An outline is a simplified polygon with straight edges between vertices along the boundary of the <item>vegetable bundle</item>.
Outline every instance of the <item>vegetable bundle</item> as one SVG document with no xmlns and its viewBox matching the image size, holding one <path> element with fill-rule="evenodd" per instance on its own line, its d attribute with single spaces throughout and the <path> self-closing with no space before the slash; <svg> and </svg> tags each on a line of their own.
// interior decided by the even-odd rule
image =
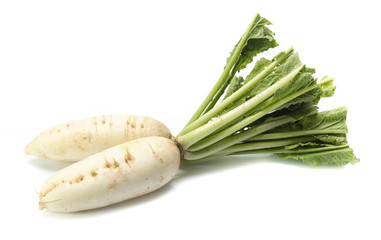
<svg viewBox="0 0 381 240">
<path fill-rule="evenodd" d="M 295 51 L 291 48 L 281 52 L 271 59 L 258 58 L 248 76 L 239 76 L 240 71 L 248 67 L 256 56 L 267 50 L 278 46 L 273 33 L 268 27 L 272 23 L 257 14 L 230 54 L 223 72 L 215 85 L 190 120 L 175 138 L 165 125 L 153 119 L 135 116 L 106 116 L 74 121 L 47 130 L 33 140 L 25 149 L 26 153 L 44 158 L 65 161 L 79 161 L 61 170 L 48 179 L 40 193 L 40 207 L 60 212 L 72 212 L 101 207 L 145 194 L 159 188 L 168 182 L 175 176 L 180 164 L 199 163 L 214 159 L 217 160 L 223 156 L 262 153 L 273 153 L 284 159 L 296 159 L 312 165 L 345 165 L 359 162 L 347 142 L 346 107 L 320 112 L 317 105 L 321 98 L 333 96 L 335 90 L 332 77 L 324 77 L 319 80 L 314 77 L 315 70 L 304 65 Z"/>
</svg>

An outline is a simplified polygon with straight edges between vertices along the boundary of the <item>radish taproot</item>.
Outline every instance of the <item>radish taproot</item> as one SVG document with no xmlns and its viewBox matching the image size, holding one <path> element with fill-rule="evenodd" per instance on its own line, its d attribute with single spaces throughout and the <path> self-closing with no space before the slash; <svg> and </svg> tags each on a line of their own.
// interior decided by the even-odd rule
<svg viewBox="0 0 381 240">
<path fill-rule="evenodd" d="M 67 212 L 78 211 L 105 206 L 147 193 L 162 186 L 175 176 L 180 163 L 199 163 L 213 159 L 217 160 L 221 156 L 233 154 L 273 153 L 284 159 L 293 158 L 312 165 L 342 165 L 359 162 L 346 140 L 347 127 L 346 122 L 346 107 L 318 113 L 317 105 L 321 97 L 331 97 L 334 93 L 333 78 L 323 77 L 319 82 L 313 75 L 315 71 L 301 63 L 298 55 L 290 48 L 280 53 L 270 60 L 262 58 L 256 62 L 251 72 L 246 76 L 237 76 L 240 70 L 245 69 L 257 54 L 277 46 L 271 31 L 265 26 L 271 23 L 257 14 L 242 37 L 229 56 L 222 74 L 206 98 L 186 125 L 175 138 L 151 137 L 138 139 L 110 148 L 71 165 L 52 176 L 43 186 L 40 195 L 40 208 L 47 208 L 54 211 Z"/>
<path fill-rule="evenodd" d="M 40 192 L 40 197 L 39 208 L 42 209 L 46 208 L 56 212 L 73 212 L 102 207 L 142 195 L 155 190 L 159 188 L 171 180 L 179 169 L 181 154 L 179 149 L 175 142 L 170 139 L 161 137 L 147 137 L 134 140 L 115 146 L 77 162 L 59 171 L 46 181 Z"/>
<path fill-rule="evenodd" d="M 139 138 L 153 136 L 161 136 L 167 138 L 171 138 L 171 132 L 165 125 L 158 121 L 149 117 L 126 115 L 111 115 L 107 116 L 99 116 L 91 118 L 82 119 L 58 125 L 44 131 L 27 145 L 25 149 L 25 153 L 46 159 L 71 162 L 80 160 L 111 147 L 125 142 Z"/>
</svg>

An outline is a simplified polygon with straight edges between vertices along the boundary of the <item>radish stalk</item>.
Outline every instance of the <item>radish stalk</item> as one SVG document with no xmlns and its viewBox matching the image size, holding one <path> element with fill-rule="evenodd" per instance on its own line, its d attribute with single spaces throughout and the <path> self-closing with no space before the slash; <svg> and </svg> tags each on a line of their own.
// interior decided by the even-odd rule
<svg viewBox="0 0 381 240">
<path fill-rule="evenodd" d="M 219 152 L 228 147 L 245 140 L 252 136 L 254 136 L 266 131 L 282 125 L 295 120 L 294 118 L 286 116 L 282 116 L 281 119 L 267 123 L 254 127 L 249 130 L 229 136 L 220 141 L 215 144 L 206 146 L 202 144 L 200 148 L 191 148 L 186 152 L 184 157 L 188 160 L 199 159 L 215 153 Z M 197 152 L 191 152 L 195 150 Z"/>
<path fill-rule="evenodd" d="M 252 123 L 284 104 L 288 101 L 309 91 L 316 87 L 312 85 L 312 87 L 298 91 L 298 92 L 288 96 L 288 97 L 277 103 L 269 106 L 258 112 L 248 117 L 247 117 L 233 125 L 209 137 L 204 138 L 193 145 L 193 150 L 198 150 L 206 147 L 223 139 L 228 137 L 233 134 L 239 130 Z M 184 137 L 179 137 L 179 142 L 188 140 Z"/>
<path fill-rule="evenodd" d="M 263 18 L 257 13 L 254 18 L 241 38 L 233 50 L 227 61 L 227 65 L 225 67 L 223 72 L 215 85 L 192 117 L 187 124 L 188 125 L 192 123 L 199 118 L 202 114 L 207 112 L 214 107 L 215 104 L 219 99 L 235 74 L 238 71 L 246 67 L 247 64 L 251 62 L 253 57 L 259 53 L 265 51 L 278 45 L 272 35 L 274 34 L 265 26 L 271 24 L 267 19 Z M 261 34 L 257 33 L 261 32 Z"/>
<path fill-rule="evenodd" d="M 201 126 L 206 123 L 231 104 L 238 100 L 240 98 L 247 94 L 257 83 L 273 71 L 276 66 L 277 66 L 287 58 L 293 52 L 293 48 L 290 48 L 284 52 L 281 52 L 275 60 L 265 69 L 257 75 L 246 84 L 227 98 L 223 100 L 216 106 L 200 117 L 196 120 L 192 121 L 191 119 L 192 123 L 185 127 L 178 135 L 183 135 Z"/>
<path fill-rule="evenodd" d="M 235 155 L 265 153 L 272 153 L 284 158 L 292 157 L 290 158 L 300 159 L 306 163 L 313 165 L 328 164 L 344 165 L 349 163 L 356 164 L 359 160 L 353 153 L 352 149 L 350 149 L 346 139 L 347 127 L 345 124 L 346 116 L 346 106 L 332 110 L 309 114 L 303 113 L 301 118 L 273 128 L 264 133 L 260 133 L 252 137 L 246 137 L 250 131 L 255 130 L 263 126 L 269 125 L 288 118 L 282 118 L 255 126 L 250 129 L 238 133 L 200 150 L 186 151 L 183 163 L 198 163 L 220 158 L 227 155 Z M 332 160 L 318 157 L 326 155 Z"/>
<path fill-rule="evenodd" d="M 238 43 L 236 48 L 233 50 L 233 54 L 231 56 L 228 60 L 227 64 L 225 67 L 223 72 L 218 80 L 215 85 L 207 96 L 206 98 L 197 110 L 190 120 L 187 125 L 188 125 L 194 121 L 202 115 L 202 114 L 211 102 L 212 102 L 215 95 L 224 85 L 226 86 L 228 85 L 224 84 L 229 79 L 227 79 L 229 74 L 235 63 L 238 59 L 239 55 L 243 48 L 249 36 L 249 35 L 254 27 L 256 21 L 259 17 L 259 14 L 256 14 L 256 15 L 252 21 L 249 25 L 246 31 Z"/>
<path fill-rule="evenodd" d="M 237 119 L 264 101 L 272 95 L 279 89 L 283 87 L 293 79 L 299 72 L 303 66 L 299 66 L 289 74 L 273 85 L 267 89 L 236 108 L 228 112 L 200 127 L 185 135 L 178 136 L 178 140 L 180 144 L 185 148 L 183 149 L 188 149 L 191 145 L 198 141 L 202 139 L 231 122 Z M 243 127 L 247 125 L 246 122 L 250 123 L 253 120 L 250 120 L 238 125 L 234 128 L 233 132 Z M 232 133 L 232 132 L 229 132 L 229 136 Z M 222 139 L 225 135 L 221 137 Z"/>
<path fill-rule="evenodd" d="M 312 135 L 327 134 L 345 134 L 349 132 L 346 130 L 339 130 L 331 129 L 325 130 L 318 129 L 320 130 L 305 130 L 296 132 L 284 133 L 270 133 L 258 135 L 255 136 L 247 139 L 248 141 L 265 140 L 277 139 L 290 138 L 295 137 Z"/>
</svg>

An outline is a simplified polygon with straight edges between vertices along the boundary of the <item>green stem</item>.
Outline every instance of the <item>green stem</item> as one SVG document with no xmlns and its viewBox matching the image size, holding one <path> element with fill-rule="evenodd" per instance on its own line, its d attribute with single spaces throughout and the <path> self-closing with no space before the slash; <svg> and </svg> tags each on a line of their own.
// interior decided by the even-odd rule
<svg viewBox="0 0 381 240">
<path fill-rule="evenodd" d="M 289 139 L 275 140 L 268 141 L 264 141 L 249 143 L 243 143 L 234 145 L 219 152 L 219 154 L 220 154 L 228 155 L 236 152 L 253 151 L 251 150 L 264 149 L 278 147 L 282 146 L 286 146 L 298 143 L 314 141 L 316 138 L 309 136 L 305 137 L 301 137 Z"/>
<path fill-rule="evenodd" d="M 230 136 L 214 144 L 202 149 L 199 151 L 196 151 L 200 149 L 195 145 L 189 148 L 189 150 L 184 154 L 184 159 L 188 160 L 192 160 L 206 157 L 238 143 L 243 141 L 251 137 L 261 133 L 285 124 L 295 120 L 295 118 L 288 116 L 283 116 L 278 119 L 267 123 L 262 124 L 256 127 L 251 128 L 250 130 L 244 131 L 238 134 Z"/>
<path fill-rule="evenodd" d="M 196 120 L 191 124 L 189 125 L 193 125 L 196 122 L 212 109 L 213 109 L 216 104 L 225 91 L 225 90 L 228 86 L 230 84 L 231 80 L 235 74 L 235 73 L 232 72 L 229 76 L 227 80 L 223 85 L 218 91 L 215 96 L 210 103 L 201 116 L 201 117 Z M 184 134 L 190 131 L 191 130 L 188 130 L 193 128 L 191 127 L 189 128 L 188 128 L 182 132 L 179 132 Z"/>
<path fill-rule="evenodd" d="M 322 129 L 324 130 L 317 129 L 319 130 L 306 130 L 290 132 L 274 133 L 270 133 L 258 135 L 247 139 L 247 141 L 267 140 L 272 139 L 278 139 L 294 137 L 310 135 L 323 134 L 345 134 L 349 132 L 346 130 L 326 129 Z"/>
<path fill-rule="evenodd" d="M 221 158 L 225 156 L 232 155 L 237 155 L 260 154 L 269 154 L 292 153 L 296 153 L 300 154 L 307 153 L 311 153 L 342 149 L 350 147 L 346 144 L 344 145 L 325 147 L 321 147 L 306 149 L 301 149 L 295 150 L 289 149 L 285 149 L 284 146 L 301 142 L 302 141 L 307 141 L 314 139 L 313 137 L 305 137 L 301 138 L 295 138 L 294 142 L 290 141 L 292 139 L 271 141 L 266 141 L 254 143 L 250 143 L 238 144 L 219 152 L 216 154 L 209 155 L 205 157 L 194 160 L 183 159 L 182 162 L 184 164 L 195 164 L 215 159 Z"/>
<path fill-rule="evenodd" d="M 268 153 L 279 154 L 283 154 L 292 153 L 299 154 L 310 153 L 314 153 L 326 151 L 335 150 L 346 148 L 350 146 L 347 144 L 344 145 L 333 146 L 325 147 L 321 147 L 306 149 L 285 149 L 281 147 L 280 148 L 276 148 L 262 149 L 245 151 L 237 152 L 230 153 L 229 155 L 237 155 L 256 154 Z"/>
<path fill-rule="evenodd" d="M 186 126 L 198 119 L 210 103 L 215 95 L 224 84 L 231 70 L 238 59 L 241 52 L 253 28 L 257 18 L 259 17 L 259 14 L 256 14 L 254 18 L 248 27 L 246 31 L 240 40 L 238 44 L 225 67 L 223 72 L 211 91 L 203 102 L 199 107 L 196 112 L 189 121 Z"/>
<path fill-rule="evenodd" d="M 230 96 L 222 101 L 217 105 L 211 109 L 207 112 L 190 124 L 185 127 L 178 135 L 179 136 L 186 134 L 196 129 L 206 123 L 211 119 L 216 116 L 221 112 L 228 106 L 236 101 L 240 98 L 248 93 L 257 83 L 271 73 L 274 69 L 277 66 L 281 63 L 291 55 L 293 51 L 292 46 L 290 48 L 278 55 L 277 59 L 270 64 L 270 65 L 258 74 L 252 79 L 235 92 Z"/>
<path fill-rule="evenodd" d="M 188 133 L 177 138 L 178 141 L 183 147 L 186 150 L 193 144 L 225 126 L 230 123 L 236 120 L 255 107 L 259 104 L 267 99 L 275 93 L 279 89 L 287 85 L 299 72 L 305 65 L 301 65 L 293 70 L 287 75 L 257 95 L 233 109 L 226 113 L 218 117 L 196 129 Z M 229 134 L 224 130 L 215 135 L 219 135 L 223 132 L 223 135 L 217 139 L 213 142 L 211 144 L 220 140 L 230 135 L 254 121 L 268 113 L 267 112 L 260 111 L 261 114 L 256 114 L 252 116 L 258 116 L 252 121 L 247 123 L 248 119 L 252 119 L 252 117 L 248 117 L 233 126 L 236 126 L 234 131 L 230 132 L 232 128 L 229 128 Z M 284 103 L 281 100 L 282 105 L 287 102 L 289 98 L 284 98 Z M 244 123 L 245 125 L 241 124 Z"/>
<path fill-rule="evenodd" d="M 268 113 L 280 107 L 289 101 L 317 87 L 319 85 L 313 85 L 309 87 L 298 91 L 269 106 L 264 108 L 251 116 L 247 117 L 233 125 L 217 133 L 205 138 L 201 140 L 197 140 L 198 149 L 200 149 L 211 145 L 233 134 L 239 130 L 252 123 L 260 118 L 264 116 Z M 186 148 L 187 149 L 190 147 Z"/>
</svg>

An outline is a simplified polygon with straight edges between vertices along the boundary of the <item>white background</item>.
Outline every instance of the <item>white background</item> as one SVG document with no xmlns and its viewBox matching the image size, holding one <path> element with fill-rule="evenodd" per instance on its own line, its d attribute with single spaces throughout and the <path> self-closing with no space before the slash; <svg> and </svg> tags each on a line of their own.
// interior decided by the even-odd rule
<svg viewBox="0 0 381 240">
<path fill-rule="evenodd" d="M 236 1 L 16 1 L 0 1 L 0 144 L 1 157 L 0 180 L 1 202 L 0 206 L 1 224 L 0 239 L 18 239 L 25 237 L 37 239 L 293 239 L 381 239 L 381 209 L 380 205 L 381 161 L 379 151 L 379 108 L 381 21 L 377 1 Z M 335 97 L 321 101 L 321 109 L 328 109 L 348 105 L 349 142 L 361 160 L 360 164 L 341 167 L 312 167 L 266 155 L 228 158 L 198 166 L 183 168 L 172 182 L 161 189 L 145 196 L 98 210 L 69 214 L 60 214 L 38 210 L 38 190 L 51 174 L 67 165 L 24 155 L 23 149 L 31 139 L 47 128 L 66 121 L 103 114 L 133 114 L 150 116 L 163 122 L 176 134 L 188 120 L 209 91 L 221 73 L 228 55 L 257 12 L 273 22 L 273 30 L 280 45 L 270 56 L 293 45 L 306 65 L 316 68 L 318 77 L 325 75 L 335 75 L 337 89 Z"/>
</svg>

